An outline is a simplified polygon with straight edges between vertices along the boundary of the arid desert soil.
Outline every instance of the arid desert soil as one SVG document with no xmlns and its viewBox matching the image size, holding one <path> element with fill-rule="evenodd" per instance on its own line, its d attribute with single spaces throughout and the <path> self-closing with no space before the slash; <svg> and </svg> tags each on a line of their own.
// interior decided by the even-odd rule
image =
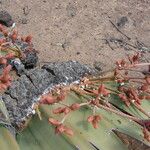
<svg viewBox="0 0 150 150">
<path fill-rule="evenodd" d="M 23 35 L 30 34 L 34 37 L 33 41 L 36 49 L 39 51 L 40 63 L 58 61 L 77 60 L 82 63 L 91 65 L 95 64 L 107 70 L 112 67 L 113 63 L 118 59 L 126 56 L 126 54 L 132 54 L 136 51 L 142 50 L 146 52 L 144 59 L 148 61 L 150 57 L 149 53 L 150 49 L 150 0 L 73 0 L 11 0 L 0 0 L 0 9 L 8 11 L 12 16 L 20 33 Z M 125 35 L 121 34 L 119 31 L 123 32 Z M 112 25 L 114 24 L 117 28 L 117 29 Z M 129 46 L 130 43 L 133 46 Z"/>
</svg>

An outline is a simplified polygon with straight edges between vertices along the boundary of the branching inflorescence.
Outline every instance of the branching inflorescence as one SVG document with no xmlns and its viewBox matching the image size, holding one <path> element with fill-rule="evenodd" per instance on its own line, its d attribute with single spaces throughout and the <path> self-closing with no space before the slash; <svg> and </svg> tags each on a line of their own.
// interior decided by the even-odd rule
<svg viewBox="0 0 150 150">
<path fill-rule="evenodd" d="M 23 42 L 29 45 L 27 50 L 31 50 L 30 45 L 32 45 L 32 37 L 33 36 L 29 35 L 25 37 L 21 37 L 18 35 L 18 31 L 14 30 L 13 28 L 9 30 L 7 30 L 4 26 L 0 24 L 0 65 L 3 70 L 1 75 L 0 76 L 0 90 L 6 90 L 11 84 L 12 78 L 10 74 L 12 67 L 10 64 L 10 60 L 17 58 L 21 58 L 19 59 L 25 58 L 25 56 L 21 49 L 17 46 L 16 42 L 18 41 Z"/>
<path fill-rule="evenodd" d="M 57 134 L 61 133 L 65 133 L 69 135 L 73 135 L 73 130 L 72 130 L 64 125 L 65 120 L 71 112 L 75 111 L 85 106 L 91 108 L 93 113 L 87 118 L 87 122 L 91 123 L 94 128 L 96 129 L 103 118 L 102 115 L 96 113 L 95 109 L 103 109 L 109 112 L 111 112 L 126 118 L 130 120 L 136 121 L 138 123 L 143 125 L 143 130 L 144 138 L 148 141 L 150 141 L 150 135 L 148 130 L 149 124 L 141 124 L 142 119 L 137 117 L 121 111 L 115 108 L 108 100 L 112 94 L 115 94 L 127 107 L 133 106 L 137 108 L 141 112 L 149 118 L 150 118 L 150 114 L 143 109 L 141 105 L 144 100 L 150 100 L 150 78 L 149 74 L 144 74 L 140 69 L 141 66 L 145 66 L 149 67 L 150 63 L 139 63 L 140 56 L 140 52 L 130 57 L 129 55 L 127 60 L 122 59 L 116 62 L 116 67 L 114 70 L 114 76 L 106 79 L 98 77 L 99 78 L 83 78 L 78 85 L 73 84 L 68 87 L 58 87 L 47 94 L 41 97 L 39 104 L 40 105 L 44 104 L 51 105 L 59 104 L 59 107 L 54 109 L 52 112 L 54 114 L 63 114 L 63 118 L 59 121 L 51 116 L 49 119 L 49 123 L 55 127 L 55 131 Z M 83 103 L 76 102 L 70 105 L 66 105 L 65 102 L 67 96 L 70 91 L 74 91 L 76 94 L 85 97 L 87 96 L 91 98 L 86 98 L 86 101 L 82 102 Z M 117 86 L 117 88 L 112 89 L 107 86 L 107 82 L 114 82 Z M 135 74 L 136 72 L 140 72 L 140 77 Z"/>
</svg>

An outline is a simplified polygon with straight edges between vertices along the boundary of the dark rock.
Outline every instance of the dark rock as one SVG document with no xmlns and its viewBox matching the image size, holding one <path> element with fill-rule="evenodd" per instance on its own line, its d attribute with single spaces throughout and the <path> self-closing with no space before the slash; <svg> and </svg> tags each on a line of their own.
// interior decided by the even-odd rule
<svg viewBox="0 0 150 150">
<path fill-rule="evenodd" d="M 27 77 L 31 79 L 30 80 L 38 90 L 38 94 L 42 94 L 44 90 L 48 88 L 49 86 L 54 84 L 55 82 L 55 77 L 50 73 L 44 69 L 34 68 L 36 69 L 33 69 L 29 71 L 26 72 Z"/>
<path fill-rule="evenodd" d="M 6 92 L 8 94 L 12 97 L 10 98 L 16 99 L 18 103 L 18 106 L 22 106 L 28 103 L 30 104 L 31 99 L 32 99 L 38 95 L 38 91 L 36 87 L 34 86 L 30 80 L 26 75 L 22 75 L 19 79 L 13 82 L 11 86 Z"/>
<path fill-rule="evenodd" d="M 0 23 L 8 27 L 11 27 L 14 22 L 12 19 L 11 15 L 6 11 L 0 11 Z"/>
<path fill-rule="evenodd" d="M 24 75 L 22 75 L 19 79 L 13 82 L 11 86 L 5 93 L 2 97 L 3 101 L 4 101 L 9 113 L 11 121 L 13 124 L 17 124 L 17 123 L 21 122 L 22 118 L 23 118 L 27 115 L 28 111 L 28 110 L 31 106 L 34 98 L 37 98 L 38 94 L 38 90 L 32 83 L 28 77 Z"/>
<path fill-rule="evenodd" d="M 52 74 L 56 76 L 56 79 L 57 83 L 63 82 L 67 82 L 68 83 L 72 82 L 76 80 L 78 80 L 82 77 L 87 74 L 93 74 L 95 73 L 93 69 L 90 68 L 85 65 L 83 65 L 76 61 L 70 61 L 63 63 L 64 62 L 60 63 L 50 63 L 43 66 L 42 68 L 45 69 Z"/>
<path fill-rule="evenodd" d="M 79 52 L 75 53 L 78 55 L 81 53 Z"/>
<path fill-rule="evenodd" d="M 105 66 L 102 62 L 98 61 L 95 61 L 93 65 L 95 69 L 99 71 L 103 71 L 103 69 Z"/>
<path fill-rule="evenodd" d="M 67 11 L 68 16 L 70 17 L 74 17 L 76 15 L 77 9 L 76 7 L 71 4 L 69 4 L 66 9 Z"/>
<path fill-rule="evenodd" d="M 26 69 L 28 69 L 36 67 L 36 65 L 38 61 L 38 59 L 37 52 L 33 51 L 27 53 L 24 55 L 26 55 L 25 59 L 22 60 L 22 62 L 24 65 Z"/>
<path fill-rule="evenodd" d="M 25 72 L 25 68 L 23 64 L 22 63 L 19 58 L 17 58 L 12 60 L 11 59 L 10 63 L 17 72 L 18 75 L 23 75 Z"/>
<path fill-rule="evenodd" d="M 25 71 L 25 74 L 21 76 L 18 80 L 14 81 L 13 82 L 12 84 L 2 97 L 3 100 L 8 110 L 11 121 L 11 122 L 14 126 L 17 125 L 23 121 L 27 116 L 27 114 L 32 114 L 32 104 L 37 101 L 39 96 L 44 93 L 44 91 L 48 89 L 48 88 L 52 88 L 55 85 L 63 83 L 67 83 L 68 84 L 79 79 L 87 74 L 94 74 L 97 72 L 93 69 L 92 69 L 85 65 L 83 65 L 75 61 L 67 61 L 69 62 L 54 63 L 50 63 L 48 64 L 43 66 L 42 69 L 38 68 L 30 69 L 32 70 Z"/>
<path fill-rule="evenodd" d="M 23 24 L 27 24 L 28 22 L 29 21 L 25 18 L 22 18 L 21 23 Z"/>
<path fill-rule="evenodd" d="M 2 96 L 2 100 L 5 102 L 5 106 L 7 107 L 8 114 L 9 112 L 9 117 L 11 122 L 14 121 L 14 117 L 15 111 L 13 110 L 17 108 L 17 103 L 16 99 L 11 98 L 9 95 L 5 94 Z M 19 117 L 19 114 L 18 115 Z"/>
<path fill-rule="evenodd" d="M 30 11 L 30 10 L 28 6 L 24 6 L 26 7 L 23 7 L 23 12 L 26 17 L 29 13 Z"/>
<path fill-rule="evenodd" d="M 117 22 L 117 26 L 121 28 L 122 27 L 128 22 L 128 18 L 126 16 L 122 16 L 124 17 L 119 18 Z"/>
</svg>

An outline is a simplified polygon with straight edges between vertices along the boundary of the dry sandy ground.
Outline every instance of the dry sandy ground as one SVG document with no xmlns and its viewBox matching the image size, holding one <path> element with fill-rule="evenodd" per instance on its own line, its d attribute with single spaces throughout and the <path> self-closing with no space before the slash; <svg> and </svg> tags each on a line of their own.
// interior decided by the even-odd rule
<svg viewBox="0 0 150 150">
<path fill-rule="evenodd" d="M 107 44 L 104 39 L 117 38 L 122 40 L 129 44 L 136 45 L 138 40 L 141 43 L 137 45 L 146 51 L 150 51 L 150 0 L 71 0 L 4 0 L 0 0 L 0 10 L 7 10 L 12 16 L 17 26 L 20 33 L 25 35 L 30 33 L 33 35 L 35 48 L 39 51 L 40 62 L 60 61 L 73 60 L 77 60 L 82 63 L 93 65 L 95 61 L 104 63 L 104 68 L 107 69 L 111 67 L 113 62 L 114 62 L 119 58 L 125 57 L 125 54 L 129 53 L 133 54 L 136 49 L 131 47 L 128 49 L 127 45 L 119 45 L 118 42 L 114 41 Z M 128 40 L 127 38 L 117 31 L 115 27 L 111 24 L 109 20 L 111 20 L 115 25 L 119 24 L 120 26 L 118 28 L 129 37 L 132 39 Z M 124 21 L 119 22 L 121 17 L 124 17 Z M 147 52 L 146 56 L 149 60 L 150 55 Z"/>
</svg>

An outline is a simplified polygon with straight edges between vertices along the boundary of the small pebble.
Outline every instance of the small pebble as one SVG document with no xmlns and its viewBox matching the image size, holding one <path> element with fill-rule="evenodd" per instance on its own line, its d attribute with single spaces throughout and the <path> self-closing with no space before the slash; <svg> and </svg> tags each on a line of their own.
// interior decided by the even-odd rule
<svg viewBox="0 0 150 150">
<path fill-rule="evenodd" d="M 79 52 L 75 53 L 78 55 L 81 53 Z"/>
<path fill-rule="evenodd" d="M 28 22 L 28 21 L 26 18 L 22 18 L 21 22 L 23 23 L 21 24 L 27 24 Z"/>
</svg>

